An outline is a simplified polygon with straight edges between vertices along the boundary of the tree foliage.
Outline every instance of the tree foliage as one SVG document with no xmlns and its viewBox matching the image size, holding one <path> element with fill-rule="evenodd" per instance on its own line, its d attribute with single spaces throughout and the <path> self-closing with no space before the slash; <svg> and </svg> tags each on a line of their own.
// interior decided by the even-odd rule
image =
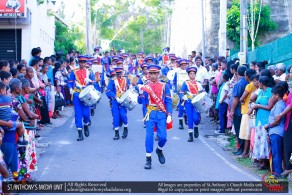
<svg viewBox="0 0 292 195">
<path fill-rule="evenodd" d="M 67 53 L 70 49 L 74 49 L 80 51 L 80 52 L 84 52 L 85 50 L 85 42 L 81 40 L 84 40 L 84 35 L 79 26 L 71 26 L 70 28 L 65 25 L 59 21 L 57 19 L 55 23 L 56 28 L 55 33 L 56 33 L 54 45 L 55 45 L 55 50 L 58 51 L 62 51 L 63 53 Z"/>
<path fill-rule="evenodd" d="M 96 28 L 93 33 L 97 33 L 97 45 L 103 39 L 111 40 L 111 47 L 118 49 L 130 50 L 133 52 L 137 52 L 142 50 L 147 53 L 154 52 L 161 52 L 161 47 L 165 47 L 163 40 L 165 25 L 166 13 L 172 13 L 168 3 L 174 0 L 160 1 L 162 0 L 117 0 L 113 1 L 95 0 L 91 0 L 92 14 L 92 22 L 96 21 Z"/>
<path fill-rule="evenodd" d="M 235 49 L 238 49 L 240 46 L 240 5 L 239 0 L 233 0 L 231 8 L 227 10 L 227 37 L 232 41 L 235 43 Z M 270 8 L 268 5 L 262 5 L 259 26 L 258 35 L 255 41 L 255 46 L 260 46 L 259 37 L 265 35 L 267 32 L 275 30 L 277 28 L 277 24 L 271 19 Z M 254 11 L 256 16 L 258 16 L 260 11 L 259 7 L 260 5 L 258 1 L 254 6 Z M 251 40 L 249 35 L 248 40 L 248 44 L 250 48 L 251 45 Z M 248 11 L 250 16 L 250 6 L 248 6 Z M 255 23 L 257 23 L 259 18 L 255 18 Z"/>
</svg>

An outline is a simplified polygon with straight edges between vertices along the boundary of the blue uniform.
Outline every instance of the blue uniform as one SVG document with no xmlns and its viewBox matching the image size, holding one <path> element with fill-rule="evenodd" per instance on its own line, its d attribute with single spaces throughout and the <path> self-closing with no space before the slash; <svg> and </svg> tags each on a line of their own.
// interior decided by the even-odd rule
<svg viewBox="0 0 292 195">
<path fill-rule="evenodd" d="M 161 149 L 164 146 L 167 140 L 166 124 L 166 120 L 167 114 L 157 109 L 156 105 L 154 102 L 146 92 L 142 93 L 145 97 L 145 102 L 148 106 L 147 107 L 147 115 L 149 112 L 149 120 L 147 116 L 146 117 L 146 139 L 145 143 L 146 149 L 146 153 L 151 153 L 153 150 L 154 141 L 153 136 L 153 130 L 155 126 L 157 130 L 157 134 L 160 139 L 159 140 L 158 145 Z M 159 81 L 155 83 L 150 82 L 146 85 L 148 85 L 154 90 L 156 95 L 160 98 L 161 98 L 165 106 L 167 113 L 170 114 L 172 113 L 172 101 L 169 86 L 164 83 Z M 155 108 L 156 106 L 156 109 L 152 109 Z"/>
<path fill-rule="evenodd" d="M 107 87 L 106 94 L 109 99 L 110 99 L 111 107 L 113 118 L 113 123 L 115 130 L 118 130 L 119 129 L 120 121 L 121 120 L 126 127 L 128 125 L 127 114 L 127 109 L 119 103 L 118 102 L 116 98 L 121 96 L 129 87 L 130 83 L 129 79 L 128 79 L 124 77 L 121 78 L 111 79 Z M 119 87 L 116 85 L 117 83 L 119 86 Z"/>
<path fill-rule="evenodd" d="M 184 100 L 184 106 L 186 111 L 188 122 L 188 126 L 189 130 L 192 130 L 195 124 L 196 127 L 200 122 L 201 118 L 200 114 L 196 109 L 196 108 L 191 102 L 193 97 L 191 96 L 197 95 L 201 90 L 202 92 L 202 87 L 200 83 L 198 83 L 195 81 L 187 81 L 183 83 L 181 90 L 179 94 L 180 98 L 182 99 L 183 96 L 187 94 L 188 98 L 185 102 Z"/>
<path fill-rule="evenodd" d="M 175 73 L 174 80 L 173 79 L 174 91 L 175 93 L 179 94 L 180 90 L 181 86 L 182 88 L 183 81 L 184 83 L 187 79 L 188 81 L 188 75 L 186 71 L 181 69 L 179 71 Z M 180 99 L 178 106 L 178 115 L 179 119 L 183 119 L 182 118 L 184 114 L 184 106 L 182 104 L 183 101 Z"/>
<path fill-rule="evenodd" d="M 90 107 L 85 105 L 80 101 L 79 96 L 80 92 L 86 87 L 85 80 L 85 78 L 90 78 L 93 82 L 95 79 L 93 73 L 86 69 L 77 69 L 79 70 L 72 71 L 69 77 L 68 88 L 74 90 L 73 99 L 74 108 L 75 114 L 75 124 L 78 130 L 83 128 L 82 122 L 82 118 L 84 123 L 84 124 L 88 124 L 90 119 Z M 76 84 L 77 81 L 79 85 Z"/>
<path fill-rule="evenodd" d="M 141 104 L 142 104 L 142 106 L 143 118 L 144 118 L 147 112 L 147 105 L 145 100 L 145 96 L 142 94 L 140 94 L 138 98 L 138 103 Z M 145 83 L 148 79 L 148 77 L 144 75 L 145 76 L 141 76 L 138 81 L 137 84 L 137 85 L 141 84 L 141 85 L 145 84 Z"/>
</svg>

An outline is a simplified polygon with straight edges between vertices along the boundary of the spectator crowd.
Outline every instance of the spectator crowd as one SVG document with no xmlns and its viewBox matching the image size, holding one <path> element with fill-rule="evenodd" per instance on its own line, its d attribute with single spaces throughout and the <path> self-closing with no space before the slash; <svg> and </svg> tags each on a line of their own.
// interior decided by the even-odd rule
<svg viewBox="0 0 292 195">
<path fill-rule="evenodd" d="M 292 166 L 289 161 L 292 153 L 292 123 L 291 119 L 292 101 L 292 67 L 287 68 L 283 63 L 268 66 L 266 61 L 240 65 L 238 59 L 229 60 L 222 56 L 206 57 L 202 60 L 202 53 L 193 51 L 188 57 L 188 65 L 197 67 L 196 80 L 201 83 L 205 91 L 209 93 L 214 102 L 208 113 L 211 120 L 218 124 L 218 128 L 214 130 L 216 134 L 235 133 L 237 140 L 237 150 L 233 153 L 240 158 L 252 158 L 255 165 L 260 169 L 269 169 L 278 176 L 286 176 L 292 172 Z M 70 92 L 67 86 L 69 74 L 78 68 L 78 63 L 76 59 L 79 53 L 71 49 L 64 58 L 59 54 L 41 58 L 41 48 L 33 48 L 31 52 L 32 58 L 28 61 L 0 60 L 0 109 L 1 145 L 0 172 L 3 179 L 9 179 L 9 175 L 16 180 L 33 180 L 29 174 L 38 170 L 36 155 L 36 140 L 39 136 L 38 132 L 45 126 L 52 124 L 52 119 L 61 118 L 64 107 L 72 105 Z M 121 49 L 117 53 L 113 51 L 101 53 L 101 48 L 96 48 L 94 55 L 95 59 L 87 65 L 98 64 L 103 66 L 101 73 L 109 69 L 113 65 L 121 63 L 127 66 L 125 70 L 130 74 L 135 75 L 140 74 L 142 62 L 162 65 L 161 75 L 167 76 L 168 72 L 179 67 L 181 58 L 177 57 L 173 54 L 168 54 L 169 50 L 161 55 L 155 54 L 146 57 L 142 51 L 137 54 L 123 53 Z M 102 75 L 97 79 L 101 88 L 106 87 L 106 79 Z"/>
</svg>

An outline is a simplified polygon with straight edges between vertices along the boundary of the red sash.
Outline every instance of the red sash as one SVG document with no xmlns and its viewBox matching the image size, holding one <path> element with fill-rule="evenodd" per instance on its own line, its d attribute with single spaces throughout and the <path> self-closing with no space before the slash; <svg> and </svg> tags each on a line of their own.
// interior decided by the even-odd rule
<svg viewBox="0 0 292 195">
<path fill-rule="evenodd" d="M 142 90 L 148 93 L 148 94 L 154 101 L 154 102 L 160 111 L 161 111 L 167 114 L 167 112 L 164 104 L 161 98 L 156 95 L 153 90 L 149 85 L 146 85 L 140 89 Z"/>
</svg>

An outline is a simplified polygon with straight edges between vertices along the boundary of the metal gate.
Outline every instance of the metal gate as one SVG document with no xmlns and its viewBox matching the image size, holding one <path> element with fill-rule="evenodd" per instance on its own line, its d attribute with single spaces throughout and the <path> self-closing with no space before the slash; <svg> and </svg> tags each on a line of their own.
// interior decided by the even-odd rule
<svg viewBox="0 0 292 195">
<path fill-rule="evenodd" d="M 0 29 L 0 60 L 11 60 L 9 59 L 17 60 L 21 60 L 21 29 L 13 30 L 15 29 Z"/>
</svg>

